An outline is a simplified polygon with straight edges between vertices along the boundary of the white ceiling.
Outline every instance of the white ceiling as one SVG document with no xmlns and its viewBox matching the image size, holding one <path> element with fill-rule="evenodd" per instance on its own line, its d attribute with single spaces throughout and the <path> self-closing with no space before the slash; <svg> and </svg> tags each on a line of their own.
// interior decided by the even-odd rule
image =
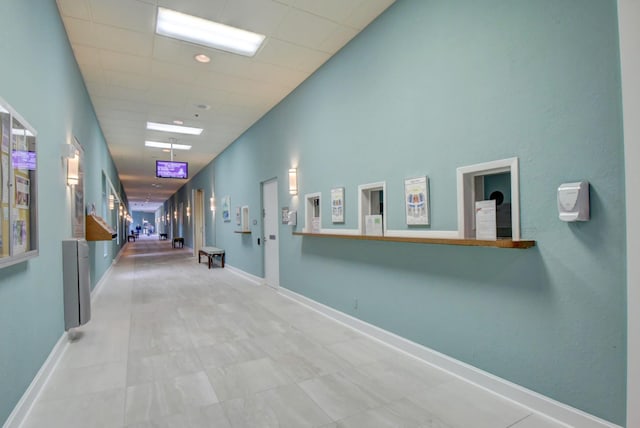
<svg viewBox="0 0 640 428">
<path fill-rule="evenodd" d="M 131 210 L 153 211 L 182 185 L 185 181 L 155 178 L 155 159 L 169 159 L 169 153 L 144 147 L 144 140 L 169 142 L 172 137 L 180 144 L 193 145 L 191 151 L 174 151 L 175 160 L 188 161 L 190 178 L 196 174 L 240 135 L 286 96 L 396 0 L 57 0 L 57 5 L 99 121 L 129 200 Z M 254 57 L 248 58 L 178 41 L 154 34 L 158 5 L 266 35 L 265 43 Z M 145 130 L 146 121 L 171 123 L 175 120 L 183 120 L 185 125 L 205 128 L 201 136 L 189 136 Z M 196 63 L 193 57 L 199 53 L 205 53 L 212 58 L 209 64 Z"/>
</svg>

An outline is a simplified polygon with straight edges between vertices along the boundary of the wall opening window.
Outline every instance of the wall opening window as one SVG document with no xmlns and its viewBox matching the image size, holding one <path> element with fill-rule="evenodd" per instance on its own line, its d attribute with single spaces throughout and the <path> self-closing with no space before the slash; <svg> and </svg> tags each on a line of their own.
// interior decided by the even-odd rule
<svg viewBox="0 0 640 428">
<path fill-rule="evenodd" d="M 364 235 L 383 236 L 386 229 L 385 208 L 385 201 L 386 197 L 385 188 L 386 186 L 384 182 L 380 182 L 359 186 L 359 231 Z"/>
<path fill-rule="evenodd" d="M 510 238 L 514 240 L 520 240 L 518 158 L 511 158 L 458 168 L 458 224 L 460 238 L 472 239 L 476 237 L 475 216 L 475 202 L 483 200 L 496 200 L 496 225 L 498 238 Z"/>
<path fill-rule="evenodd" d="M 321 193 L 314 193 L 305 195 L 305 224 L 304 231 L 308 233 L 320 233 L 322 225 L 321 218 Z"/>
</svg>

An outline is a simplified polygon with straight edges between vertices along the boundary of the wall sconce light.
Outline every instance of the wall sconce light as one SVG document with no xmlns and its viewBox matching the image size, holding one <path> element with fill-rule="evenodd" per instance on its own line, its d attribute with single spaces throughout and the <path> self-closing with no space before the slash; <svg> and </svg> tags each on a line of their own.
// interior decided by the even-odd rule
<svg viewBox="0 0 640 428">
<path fill-rule="evenodd" d="M 77 185 L 79 182 L 79 157 L 77 153 L 71 158 L 67 158 L 67 185 Z"/>
<path fill-rule="evenodd" d="M 292 168 L 288 170 L 289 182 L 289 193 L 292 195 L 297 195 L 298 191 L 297 176 L 297 170 L 296 168 Z"/>
<path fill-rule="evenodd" d="M 123 214 L 123 205 L 120 205 L 119 208 L 119 214 L 122 218 Z"/>
<path fill-rule="evenodd" d="M 186 208 L 186 214 L 189 219 L 190 216 L 190 208 L 189 204 Z"/>
<path fill-rule="evenodd" d="M 178 217 L 178 213 L 177 210 L 174 210 L 174 218 L 176 221 Z"/>
<path fill-rule="evenodd" d="M 111 211 L 115 208 L 115 199 L 113 194 L 110 194 L 108 197 L 108 206 Z"/>
<path fill-rule="evenodd" d="M 213 195 L 210 199 L 210 210 L 213 212 L 215 212 L 215 198 Z"/>
</svg>

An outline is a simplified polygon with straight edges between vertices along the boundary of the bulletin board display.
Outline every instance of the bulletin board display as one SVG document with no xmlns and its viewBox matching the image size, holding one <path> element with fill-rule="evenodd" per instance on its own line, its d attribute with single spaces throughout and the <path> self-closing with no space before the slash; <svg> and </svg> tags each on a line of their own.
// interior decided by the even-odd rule
<svg viewBox="0 0 640 428">
<path fill-rule="evenodd" d="M 0 268 L 24 261 L 38 255 L 37 212 L 37 153 L 36 132 L 13 108 L 0 97 L 0 253 Z"/>
</svg>

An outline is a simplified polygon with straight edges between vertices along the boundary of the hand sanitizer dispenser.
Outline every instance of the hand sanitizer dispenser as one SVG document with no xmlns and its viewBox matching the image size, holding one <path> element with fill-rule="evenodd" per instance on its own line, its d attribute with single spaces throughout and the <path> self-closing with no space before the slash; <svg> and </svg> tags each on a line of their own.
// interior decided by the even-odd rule
<svg viewBox="0 0 640 428">
<path fill-rule="evenodd" d="M 589 206 L 589 183 L 585 181 L 569 183 L 561 184 L 558 189 L 557 196 L 557 201 L 560 220 L 568 222 L 579 221 L 586 221 L 590 219 Z"/>
</svg>

